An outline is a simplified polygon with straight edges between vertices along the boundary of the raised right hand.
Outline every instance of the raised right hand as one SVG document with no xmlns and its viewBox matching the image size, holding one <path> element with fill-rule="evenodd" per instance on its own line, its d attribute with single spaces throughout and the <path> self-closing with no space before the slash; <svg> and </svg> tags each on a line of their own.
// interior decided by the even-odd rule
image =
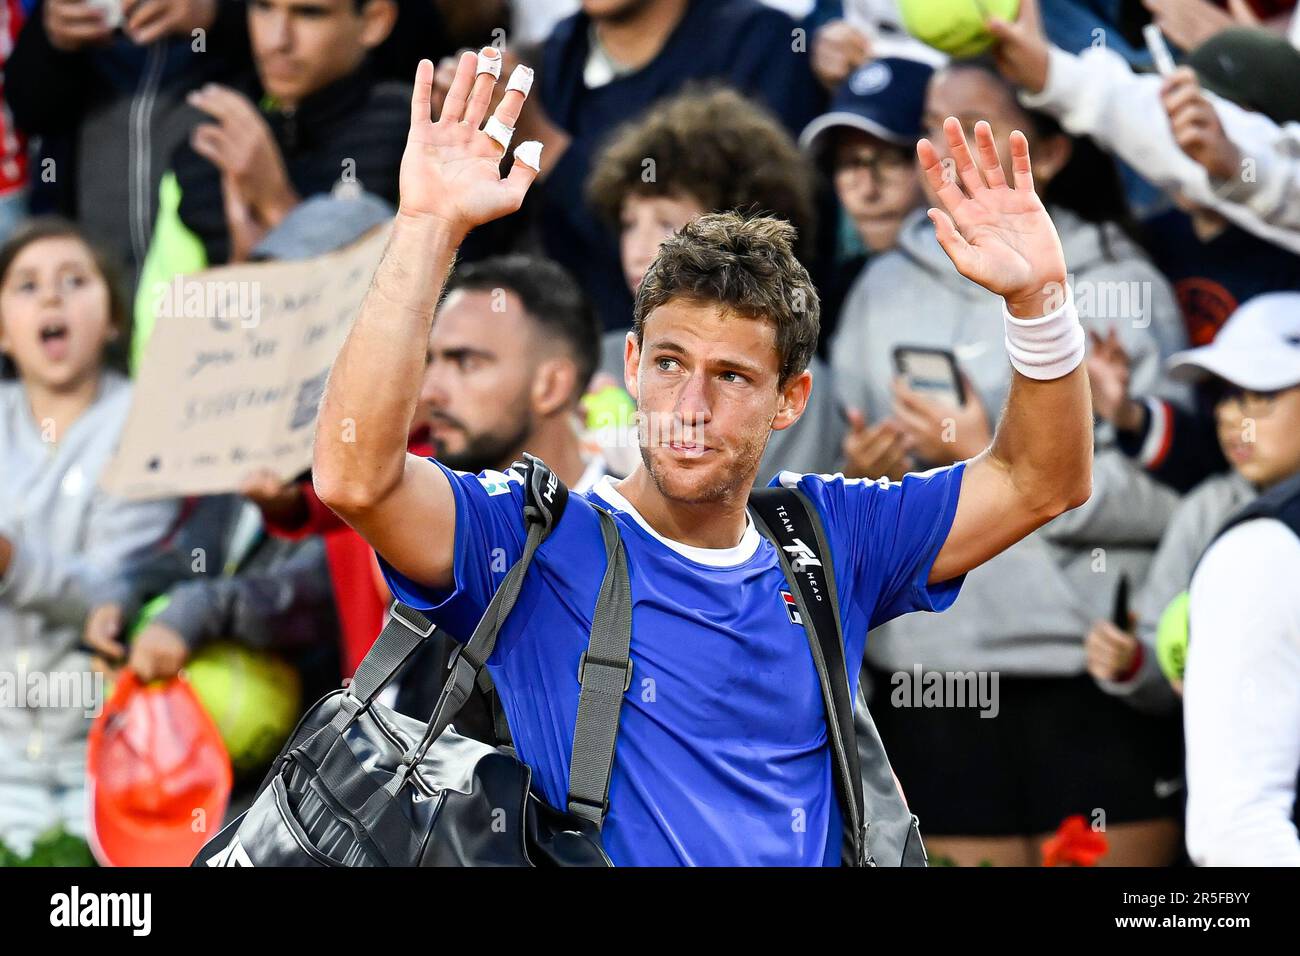
<svg viewBox="0 0 1300 956">
<path fill-rule="evenodd" d="M 812 69 L 819 82 L 829 91 L 834 92 L 853 70 L 865 63 L 871 56 L 871 41 L 867 34 L 856 26 L 844 20 L 837 19 L 827 22 L 815 34 L 812 51 Z"/>
<path fill-rule="evenodd" d="M 515 160 L 507 177 L 500 176 L 501 146 L 481 129 L 497 81 L 488 73 L 476 74 L 477 55 L 467 52 L 462 54 L 436 123 L 431 117 L 434 67 L 431 61 L 422 60 L 417 69 L 411 104 L 411 124 L 400 170 L 399 216 L 442 222 L 459 238 L 477 226 L 516 211 L 538 172 L 520 159 L 517 144 Z M 508 128 L 515 127 L 526 96 L 516 89 L 504 94 L 493 116 Z M 483 47 L 483 56 L 500 57 L 496 48 Z"/>
</svg>

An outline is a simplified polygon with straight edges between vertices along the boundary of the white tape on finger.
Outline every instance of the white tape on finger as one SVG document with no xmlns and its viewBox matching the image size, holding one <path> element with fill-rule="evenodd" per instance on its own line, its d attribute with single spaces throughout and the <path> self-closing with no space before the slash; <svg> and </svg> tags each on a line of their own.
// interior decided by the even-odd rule
<svg viewBox="0 0 1300 956">
<path fill-rule="evenodd" d="M 503 151 L 508 150 L 515 129 L 505 125 L 493 115 L 488 118 L 483 128 L 483 132 L 485 133 L 502 147 Z"/>
<path fill-rule="evenodd" d="M 521 92 L 526 97 L 530 92 L 534 77 L 534 70 L 520 63 L 513 70 L 506 87 L 507 92 L 514 90 Z"/>
<path fill-rule="evenodd" d="M 535 171 L 540 172 L 540 158 L 543 144 L 538 141 L 526 141 L 519 144 L 514 151 L 515 160 L 531 168 Z"/>
<path fill-rule="evenodd" d="M 483 52 L 479 52 L 477 56 L 477 61 L 476 76 L 480 74 L 487 73 L 491 74 L 494 79 L 499 79 L 502 67 L 502 56 L 498 53 L 494 56 L 489 56 Z"/>
<path fill-rule="evenodd" d="M 1006 347 L 1013 367 L 1023 375 L 1038 380 L 1051 380 L 1068 374 L 1081 364 L 1084 358 L 1086 337 L 1075 307 L 1072 291 L 1068 286 L 1065 302 L 1057 309 L 1039 318 L 1021 319 L 1011 315 L 1003 301 L 1003 311 Z"/>
</svg>

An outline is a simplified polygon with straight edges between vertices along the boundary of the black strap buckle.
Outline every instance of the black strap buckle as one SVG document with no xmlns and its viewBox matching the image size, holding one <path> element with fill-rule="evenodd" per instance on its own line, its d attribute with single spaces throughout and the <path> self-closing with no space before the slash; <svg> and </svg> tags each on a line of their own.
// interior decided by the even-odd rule
<svg viewBox="0 0 1300 956">
<path fill-rule="evenodd" d="M 590 663 L 595 666 L 601 666 L 624 671 L 624 681 L 623 692 L 626 693 L 630 688 L 632 682 L 633 664 L 630 658 L 624 663 L 597 658 L 588 658 L 588 653 L 584 650 L 580 657 L 577 673 L 579 685 L 584 682 L 585 667 Z"/>
</svg>

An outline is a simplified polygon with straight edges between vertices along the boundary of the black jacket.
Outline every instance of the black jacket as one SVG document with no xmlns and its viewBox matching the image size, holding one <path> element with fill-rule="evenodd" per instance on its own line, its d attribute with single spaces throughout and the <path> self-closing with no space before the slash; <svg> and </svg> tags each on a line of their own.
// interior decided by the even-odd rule
<svg viewBox="0 0 1300 956">
<path fill-rule="evenodd" d="M 397 205 L 399 167 L 409 125 L 410 84 L 376 81 L 365 67 L 309 96 L 293 111 L 281 111 L 263 100 L 263 111 L 284 160 L 290 182 L 301 198 L 330 191 L 342 180 L 356 179 L 362 189 Z M 210 265 L 225 263 L 229 258 L 229 243 L 218 168 L 193 151 L 187 140 L 176 149 L 171 165 L 181 190 L 180 217 L 185 226 L 202 240 Z M 261 98 L 254 78 L 250 75 L 234 86 L 256 102 Z M 195 111 L 198 122 L 208 121 L 206 115 Z"/>
<path fill-rule="evenodd" d="M 31 207 L 34 212 L 57 212 L 76 220 L 90 239 L 112 251 L 131 271 L 131 284 L 148 248 L 155 219 L 158 181 L 168 159 L 193 123 L 183 97 L 198 84 L 242 74 L 251 68 L 244 3 L 239 0 L 222 0 L 201 52 L 195 51 L 190 37 L 171 37 L 140 48 L 118 32 L 109 44 L 68 53 L 54 49 L 45 30 L 41 2 L 26 20 L 4 68 L 4 96 L 18 126 L 39 139 L 39 154 L 33 166 Z M 46 158 L 55 162 L 47 171 Z"/>
</svg>

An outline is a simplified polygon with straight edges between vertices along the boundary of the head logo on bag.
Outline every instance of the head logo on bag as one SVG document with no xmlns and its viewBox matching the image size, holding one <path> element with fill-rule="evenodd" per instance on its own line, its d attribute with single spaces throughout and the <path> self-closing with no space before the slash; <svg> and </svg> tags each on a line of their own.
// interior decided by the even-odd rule
<svg viewBox="0 0 1300 956">
<path fill-rule="evenodd" d="M 792 538 L 793 544 L 783 546 L 783 550 L 790 554 L 790 562 L 795 573 L 801 573 L 809 567 L 821 567 L 821 562 L 817 557 L 815 552 L 810 548 L 798 537 Z"/>
</svg>

